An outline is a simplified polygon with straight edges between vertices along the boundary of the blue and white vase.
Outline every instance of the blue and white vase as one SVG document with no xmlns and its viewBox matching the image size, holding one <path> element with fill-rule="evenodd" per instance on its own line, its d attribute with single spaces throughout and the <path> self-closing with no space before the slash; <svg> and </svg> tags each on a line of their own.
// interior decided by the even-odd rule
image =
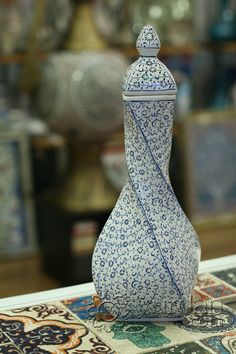
<svg viewBox="0 0 236 354">
<path fill-rule="evenodd" d="M 200 257 L 200 247 L 198 238 L 191 224 L 185 215 L 178 202 L 171 186 L 168 170 L 171 147 L 174 106 L 176 91 L 176 84 L 170 72 L 157 58 L 157 54 L 160 48 L 160 41 L 153 27 L 145 26 L 138 37 L 137 46 L 140 58 L 131 65 L 124 77 L 123 84 L 123 96 L 125 112 L 125 141 L 128 177 L 115 206 L 99 237 L 94 251 L 92 265 L 93 278 L 96 290 L 106 308 L 119 320 L 134 321 L 178 320 L 184 316 L 190 305 L 191 295 L 198 269 Z"/>
</svg>

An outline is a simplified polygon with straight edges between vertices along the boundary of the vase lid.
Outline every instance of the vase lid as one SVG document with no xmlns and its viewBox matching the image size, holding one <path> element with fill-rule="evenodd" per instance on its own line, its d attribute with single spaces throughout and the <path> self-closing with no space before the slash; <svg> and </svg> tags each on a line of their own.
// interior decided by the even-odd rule
<svg viewBox="0 0 236 354">
<path fill-rule="evenodd" d="M 164 95 L 166 94 L 171 95 L 176 94 L 177 90 L 175 81 L 172 75 L 168 69 L 157 57 L 161 44 L 158 36 L 153 26 L 147 25 L 142 30 L 139 35 L 136 43 L 136 47 L 140 55 L 140 56 L 128 69 L 123 79 L 123 83 L 122 87 L 125 95 L 131 96 L 138 95 Z"/>
</svg>

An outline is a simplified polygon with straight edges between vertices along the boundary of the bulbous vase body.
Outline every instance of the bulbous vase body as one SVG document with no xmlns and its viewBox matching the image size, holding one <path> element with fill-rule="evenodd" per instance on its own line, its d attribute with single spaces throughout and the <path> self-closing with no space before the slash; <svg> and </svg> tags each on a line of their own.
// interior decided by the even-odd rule
<svg viewBox="0 0 236 354">
<path fill-rule="evenodd" d="M 92 264 L 93 278 L 96 290 L 102 301 L 109 311 L 120 320 L 133 321 L 179 320 L 187 311 L 190 305 L 191 294 L 197 273 L 200 256 L 200 248 L 197 236 L 191 224 L 186 217 L 177 200 L 170 183 L 168 171 L 171 146 L 174 109 L 174 103 L 176 88 L 175 83 L 167 68 L 154 57 L 150 55 L 150 50 L 144 56 L 138 59 L 128 71 L 124 79 L 125 143 L 128 174 L 127 181 L 112 212 L 99 237 L 94 251 Z M 148 32 L 153 35 L 152 40 L 157 36 L 152 27 L 146 26 L 141 33 L 141 45 L 145 46 L 144 40 Z M 158 85 L 153 86 L 152 78 L 158 81 Z M 146 72 L 148 79 L 146 84 L 143 78 Z M 149 44 L 148 49 L 153 49 L 153 43 Z M 136 80 L 139 85 L 137 90 Z"/>
</svg>

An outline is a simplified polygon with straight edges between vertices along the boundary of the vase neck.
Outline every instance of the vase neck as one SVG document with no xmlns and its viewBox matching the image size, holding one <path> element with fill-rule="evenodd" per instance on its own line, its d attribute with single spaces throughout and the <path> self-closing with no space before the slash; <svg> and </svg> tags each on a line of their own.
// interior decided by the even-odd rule
<svg viewBox="0 0 236 354">
<path fill-rule="evenodd" d="M 141 145 L 149 155 L 151 155 L 153 164 L 156 164 L 161 170 L 163 175 L 169 180 L 169 162 L 172 139 L 173 115 L 174 105 L 174 101 L 161 101 L 133 101 L 125 102 L 125 139 L 126 153 L 128 169 L 134 165 L 137 157 L 142 160 L 143 166 L 147 166 L 147 158 L 145 152 L 142 156 L 139 153 Z M 136 144 L 136 149 L 132 145 Z"/>
</svg>

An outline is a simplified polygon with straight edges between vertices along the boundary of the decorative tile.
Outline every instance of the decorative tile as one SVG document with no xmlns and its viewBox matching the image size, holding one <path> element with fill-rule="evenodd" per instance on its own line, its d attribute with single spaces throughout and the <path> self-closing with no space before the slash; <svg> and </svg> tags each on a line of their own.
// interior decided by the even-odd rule
<svg viewBox="0 0 236 354">
<path fill-rule="evenodd" d="M 171 340 L 165 332 L 167 332 L 167 325 L 162 323 L 158 324 L 157 323 L 141 322 L 115 322 L 117 321 L 108 322 L 93 320 L 95 321 L 86 321 L 86 325 L 107 343 L 116 351 L 120 353 L 139 354 L 149 352 L 156 349 L 168 346 L 172 344 Z"/>
<path fill-rule="evenodd" d="M 145 322 L 132 323 L 118 322 L 114 321 L 111 316 L 100 302 L 98 296 L 87 296 L 80 298 L 63 301 L 63 304 L 72 312 L 81 319 L 83 319 L 86 326 L 118 352 L 123 353 L 143 353 L 143 350 L 158 348 L 171 343 L 171 341 L 161 332 L 166 329 L 166 326 Z"/>
<path fill-rule="evenodd" d="M 70 322 L 75 321 L 75 317 L 68 311 L 66 307 L 63 306 L 61 302 L 57 301 L 56 302 L 43 304 L 35 305 L 28 307 L 24 307 L 15 309 L 8 311 L 6 311 L 6 313 L 10 312 L 15 315 L 23 315 L 27 316 L 29 315 L 35 319 L 42 319 L 40 320 L 47 319 L 53 319 L 62 320 L 65 322 Z"/>
<path fill-rule="evenodd" d="M 232 354 L 236 353 L 236 332 L 230 332 L 225 335 L 219 336 L 214 336 L 200 341 L 206 347 L 211 349 L 216 354 Z"/>
<path fill-rule="evenodd" d="M 230 269 L 216 272 L 212 273 L 212 274 L 218 278 L 219 278 L 232 286 L 236 288 L 236 268 L 232 268 L 234 269 Z"/>
<path fill-rule="evenodd" d="M 195 287 L 201 288 L 204 287 L 212 286 L 217 284 L 217 280 L 209 274 L 207 273 L 203 274 L 199 274 L 197 277 L 196 284 L 195 282 Z"/>
<path fill-rule="evenodd" d="M 207 273 L 198 275 L 194 291 L 199 291 L 209 297 L 209 298 L 216 299 L 228 304 L 236 299 L 236 289 L 231 285 L 225 281 L 230 277 L 232 285 L 234 282 L 234 269 L 228 271 L 222 272 L 218 272 L 210 274 Z M 221 278 L 217 278 L 217 274 L 221 276 Z"/>
<path fill-rule="evenodd" d="M 236 290 L 233 289 L 223 284 L 219 284 L 217 285 L 204 288 L 201 288 L 201 291 L 209 295 L 213 298 L 217 299 L 225 297 L 232 295 L 236 295 Z"/>
<path fill-rule="evenodd" d="M 205 294 L 199 290 L 194 289 L 193 291 L 192 298 L 192 304 L 195 305 L 208 300 L 211 298 L 208 294 Z"/>
<path fill-rule="evenodd" d="M 0 316 L 0 331 L 5 341 L 7 337 L 11 343 L 6 344 L 7 351 L 1 347 L 3 353 L 10 353 L 8 346 L 13 346 L 16 353 L 32 354 L 61 353 L 66 354 L 78 353 L 93 353 L 100 352 L 108 354 L 114 353 L 114 351 L 101 340 L 94 335 L 80 320 L 73 315 L 59 302 L 44 304 L 11 310 L 1 311 Z"/>
<path fill-rule="evenodd" d="M 172 346 L 168 348 L 155 351 L 149 354 L 211 354 L 209 351 L 202 347 L 198 344 L 194 342 L 189 342 L 191 343 L 181 344 L 183 345 Z"/>
<path fill-rule="evenodd" d="M 0 314 L 0 330 L 4 332 L 19 349 L 26 353 L 32 354 L 36 348 L 42 349 L 42 353 L 44 353 L 43 348 L 46 346 L 53 347 L 54 350 L 73 349 L 80 346 L 83 337 L 88 334 L 87 328 L 82 324 L 78 324 L 74 323 L 66 324 L 61 321 L 51 320 L 43 320 L 35 321 L 32 317 L 18 316 L 11 316 Z"/>
<path fill-rule="evenodd" d="M 96 319 L 108 321 L 112 321 L 114 319 L 113 316 L 108 313 L 107 309 L 103 306 L 102 306 L 100 298 L 96 295 L 89 295 L 91 296 L 87 296 L 66 300 L 62 301 L 65 307 L 69 309 L 72 313 L 82 320 L 92 320 Z"/>
<path fill-rule="evenodd" d="M 166 344 L 170 344 L 170 340 L 164 336 L 161 332 L 165 330 L 166 327 L 147 322 L 143 323 L 127 323 L 117 322 L 112 325 L 111 329 L 114 334 L 112 338 L 119 340 L 127 339 L 134 344 L 139 348 L 146 349 L 152 347 L 161 347 Z"/>
<path fill-rule="evenodd" d="M 93 303 L 93 297 L 86 297 L 64 301 L 64 303 L 76 316 L 85 318 L 84 322 L 88 328 L 107 343 L 111 348 L 120 353 L 138 354 L 139 353 L 149 353 L 155 350 L 160 353 L 182 353 L 180 350 L 186 350 L 182 352 L 191 353 L 190 349 L 200 354 L 210 352 L 206 349 L 202 349 L 200 344 L 195 342 L 204 339 L 213 335 L 223 335 L 225 331 L 233 330 L 236 326 L 234 313 L 227 307 L 215 300 L 209 300 L 207 296 L 203 295 L 200 302 L 195 305 L 194 309 L 180 322 L 126 322 L 116 321 L 107 315 L 107 313 L 100 305 L 98 297 L 95 297 L 95 303 Z M 196 293 L 201 295 L 201 291 L 196 291 Z M 192 347 L 185 342 L 191 342 Z M 99 313 L 102 308 L 102 314 Z"/>
<path fill-rule="evenodd" d="M 93 296 L 85 296 L 79 298 L 62 301 L 63 304 L 79 318 L 83 320 L 95 318 L 93 317 L 96 316 L 97 310 L 96 306 L 93 300 Z"/>
<path fill-rule="evenodd" d="M 205 334 L 200 333 L 189 332 L 184 329 L 178 327 L 171 322 L 168 323 L 160 322 L 153 323 L 149 322 L 117 322 L 113 320 L 99 302 L 98 297 L 95 297 L 95 303 L 94 305 L 92 297 L 86 297 L 64 301 L 63 302 L 67 308 L 77 316 L 84 319 L 84 322 L 88 328 L 107 343 L 115 350 L 120 353 L 130 353 L 134 354 L 150 352 L 150 350 L 155 350 L 183 343 L 187 340 L 192 341 L 205 338 Z"/>
<path fill-rule="evenodd" d="M 234 353 L 235 348 L 236 324 L 234 313 L 227 307 L 216 301 L 209 300 L 196 306 L 192 312 L 187 315 L 181 323 L 163 322 L 122 322 L 114 321 L 103 307 L 97 296 L 87 296 L 82 298 L 59 301 L 6 311 L 0 311 L 0 353 L 27 354 L 48 354 L 52 353 L 65 354 L 96 354 L 101 353 L 105 354 L 126 353 L 132 354 L 155 353 L 169 354 L 173 353 L 184 354 Z M 217 340 L 225 351 L 217 351 Z"/>
<path fill-rule="evenodd" d="M 166 328 L 166 326 L 159 326 L 156 324 L 145 322 L 146 323 L 137 322 L 139 323 L 133 322 L 129 323 L 123 322 L 116 322 L 99 301 L 99 298 L 90 296 L 82 298 L 69 300 L 64 303 L 70 310 L 80 318 L 84 318 L 87 326 L 94 332 L 102 338 L 114 348 L 122 353 L 124 351 L 128 348 L 130 353 L 141 353 L 145 349 L 159 347 L 161 347 L 165 344 L 169 344 L 171 341 L 160 332 Z M 86 305 L 81 307 L 81 304 Z"/>
<path fill-rule="evenodd" d="M 88 348 L 86 349 L 80 348 L 75 351 L 77 352 L 69 352 L 72 354 L 74 353 L 79 354 L 85 353 L 87 354 L 91 353 L 92 354 L 118 354 L 100 339 L 97 337 L 91 337 L 89 340 L 89 346 L 88 344 L 84 345 L 84 348 Z"/>
</svg>

